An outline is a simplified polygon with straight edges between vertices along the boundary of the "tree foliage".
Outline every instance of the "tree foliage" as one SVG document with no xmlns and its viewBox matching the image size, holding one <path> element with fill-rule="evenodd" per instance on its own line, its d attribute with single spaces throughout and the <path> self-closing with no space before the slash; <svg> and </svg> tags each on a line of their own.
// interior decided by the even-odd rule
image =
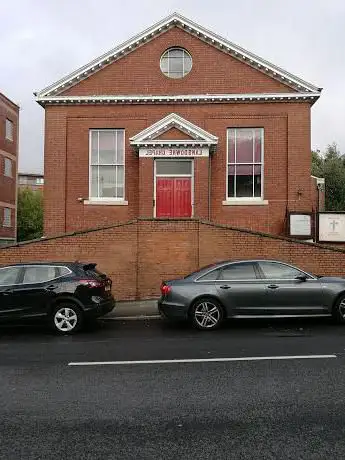
<svg viewBox="0 0 345 460">
<path fill-rule="evenodd" d="M 324 153 L 317 151 L 312 151 L 312 175 L 325 178 L 325 206 L 327 211 L 345 211 L 345 156 L 341 154 L 336 144 L 334 143 L 329 145 Z"/>
<path fill-rule="evenodd" d="M 17 237 L 18 241 L 25 241 L 40 238 L 43 234 L 43 197 L 41 191 L 34 191 L 28 188 L 24 189 L 20 189 L 18 192 L 17 226 Z"/>
</svg>

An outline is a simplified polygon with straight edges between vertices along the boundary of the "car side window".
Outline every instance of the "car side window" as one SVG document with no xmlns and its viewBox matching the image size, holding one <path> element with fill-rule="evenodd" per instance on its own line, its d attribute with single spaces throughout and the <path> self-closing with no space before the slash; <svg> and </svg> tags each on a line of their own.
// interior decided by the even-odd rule
<svg viewBox="0 0 345 460">
<path fill-rule="evenodd" d="M 277 279 L 275 280 L 282 279 L 294 279 L 300 275 L 304 275 L 304 273 L 297 269 L 293 267 L 283 264 L 276 262 L 259 262 L 259 265 L 266 279 Z"/>
<path fill-rule="evenodd" d="M 20 271 L 22 267 L 18 266 L 14 267 L 0 268 L 0 286 L 5 286 L 17 284 L 18 282 Z"/>
<path fill-rule="evenodd" d="M 56 277 L 64 276 L 70 273 L 70 271 L 67 267 L 63 267 L 64 266 L 60 267 L 56 267 Z"/>
<path fill-rule="evenodd" d="M 223 268 L 220 275 L 219 279 L 224 280 L 256 280 L 257 278 L 254 265 L 253 263 L 234 263 Z"/>
<path fill-rule="evenodd" d="M 218 277 L 220 272 L 220 269 L 216 269 L 216 270 L 209 271 L 209 272 L 199 278 L 198 277 L 198 281 L 213 281 L 217 280 Z"/>
<path fill-rule="evenodd" d="M 30 266 L 25 267 L 23 282 L 23 284 L 28 284 L 41 283 L 56 278 L 56 272 L 55 267 L 49 266 L 45 266 Z"/>
</svg>

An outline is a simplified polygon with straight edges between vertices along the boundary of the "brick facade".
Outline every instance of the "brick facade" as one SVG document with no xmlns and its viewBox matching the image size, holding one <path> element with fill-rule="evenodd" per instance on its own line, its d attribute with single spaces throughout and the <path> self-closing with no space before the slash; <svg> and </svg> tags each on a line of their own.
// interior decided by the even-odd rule
<svg viewBox="0 0 345 460">
<path fill-rule="evenodd" d="M 188 27 L 177 14 L 149 35 L 152 39 L 136 42 L 113 63 L 110 53 L 106 65 L 98 64 L 93 66 L 89 75 L 82 73 L 54 91 L 49 89 L 47 93 L 60 101 L 45 99 L 45 185 L 44 202 L 45 236 L 49 236 L 127 221 L 132 219 L 155 217 L 157 197 L 154 159 L 138 157 L 138 149 L 131 144 L 131 138 L 173 113 L 219 139 L 208 157 L 194 158 L 191 199 L 191 217 L 279 235 L 287 233 L 287 215 L 289 211 L 314 212 L 317 192 L 311 179 L 310 106 L 317 98 L 320 90 L 303 82 L 292 84 L 290 73 L 279 79 L 276 72 L 270 73 L 264 61 L 256 68 L 253 59 L 237 54 L 237 58 L 227 53 L 223 44 L 216 43 L 217 38 L 207 41 L 204 36 L 187 32 L 195 27 Z M 229 128 L 259 128 L 263 130 L 263 194 L 260 200 L 233 201 L 227 198 L 227 132 Z M 95 202 L 90 195 L 90 130 L 104 130 L 124 129 L 125 133 L 125 194 L 122 202 Z M 192 57 L 193 64 L 190 72 L 182 78 L 168 78 L 160 69 L 160 58 L 171 47 L 179 47 L 188 51 Z M 152 139 L 177 145 L 182 140 L 190 143 L 198 139 L 174 125 Z M 204 95 L 253 95 L 244 102 L 240 99 L 205 100 Z M 110 97 L 119 96 L 116 104 L 106 100 L 98 102 L 91 97 Z M 201 95 L 195 101 L 173 100 L 184 95 Z M 295 97 L 307 91 L 317 91 L 316 98 Z M 151 95 L 162 96 L 162 100 L 150 101 Z M 136 99 L 136 95 L 149 98 L 144 101 Z M 131 96 L 131 103 L 126 103 L 125 96 Z M 169 96 L 173 98 L 169 102 L 163 98 Z M 78 97 L 91 98 L 86 102 Z"/>
<path fill-rule="evenodd" d="M 0 245 L 13 242 L 16 238 L 16 214 L 17 192 L 17 175 L 18 153 L 19 107 L 0 92 Z M 11 139 L 7 138 L 6 127 L 7 120 L 12 123 Z M 5 221 L 5 212 L 10 213 L 10 226 Z M 10 162 L 10 175 L 5 169 L 5 161 Z"/>
<path fill-rule="evenodd" d="M 223 105 L 174 106 L 173 111 L 220 138 L 215 154 L 208 159 L 195 159 L 195 208 L 194 217 L 204 218 L 231 225 L 279 234 L 285 231 L 285 217 L 287 211 L 312 211 L 313 203 L 310 177 L 311 171 L 310 144 L 310 106 L 306 103 L 243 104 Z M 129 138 L 172 111 L 170 106 L 146 105 L 142 107 L 122 106 L 112 107 L 106 106 L 46 107 L 45 172 L 45 232 L 46 236 L 112 223 L 125 221 L 137 217 L 153 217 L 153 159 L 139 158 L 129 143 Z M 265 129 L 264 174 L 264 197 L 268 204 L 260 206 L 227 206 L 222 204 L 226 197 L 226 130 L 230 127 L 247 127 L 261 126 Z M 89 197 L 89 128 L 115 128 L 126 129 L 126 149 L 125 154 L 126 184 L 125 195 L 128 205 L 122 206 L 87 205 L 77 199 Z M 209 160 L 211 164 L 211 202 L 208 208 L 208 176 Z"/>
<path fill-rule="evenodd" d="M 208 158 L 194 158 L 193 217 L 279 235 L 287 233 L 287 211 L 313 212 L 315 205 L 316 188 L 311 181 L 310 112 L 311 100 L 269 101 L 226 102 L 168 103 L 136 103 L 134 98 L 131 104 L 119 102 L 115 105 L 105 103 L 69 104 L 62 98 L 74 96 L 138 95 L 239 94 L 297 94 L 292 87 L 232 56 L 178 27 L 173 27 L 110 64 L 66 89 L 60 89 L 57 94 L 61 99 L 60 105 L 45 102 L 45 191 L 44 195 L 45 217 L 45 237 L 140 218 L 154 218 L 155 191 L 154 162 L 153 158 L 138 158 L 138 153 L 130 143 L 130 138 L 173 112 L 218 138 L 216 149 Z M 264 128 L 263 202 L 242 205 L 226 202 L 227 128 Z M 90 166 L 89 161 L 89 133 L 91 129 L 125 129 L 125 202 L 111 205 L 89 203 Z M 188 50 L 193 60 L 192 70 L 183 78 L 168 78 L 160 71 L 160 58 L 167 48 L 178 46 Z M 156 137 L 163 141 L 189 140 L 194 138 L 174 127 Z"/>
<path fill-rule="evenodd" d="M 0 250 L 0 264 L 38 260 L 76 260 L 97 262 L 100 269 L 109 274 L 113 281 L 114 294 L 118 300 L 124 300 L 154 298 L 158 296 L 161 280 L 183 276 L 206 264 L 227 259 L 273 258 L 294 264 L 307 271 L 322 275 L 345 276 L 345 250 L 316 244 L 300 242 L 281 237 L 276 237 L 247 230 L 240 230 L 223 225 L 195 220 L 175 221 L 151 220 L 134 221 L 97 230 L 90 230 L 60 237 L 20 244 Z"/>
</svg>

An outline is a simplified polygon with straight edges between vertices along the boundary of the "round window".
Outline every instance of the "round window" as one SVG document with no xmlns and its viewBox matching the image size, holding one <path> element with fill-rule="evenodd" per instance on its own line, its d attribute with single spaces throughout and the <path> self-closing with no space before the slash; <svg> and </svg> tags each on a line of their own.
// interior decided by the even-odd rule
<svg viewBox="0 0 345 460">
<path fill-rule="evenodd" d="M 170 48 L 164 52 L 161 58 L 160 63 L 160 68 L 164 75 L 171 78 L 182 78 L 190 72 L 192 67 L 192 58 L 190 54 L 186 50 L 182 48 Z"/>
</svg>

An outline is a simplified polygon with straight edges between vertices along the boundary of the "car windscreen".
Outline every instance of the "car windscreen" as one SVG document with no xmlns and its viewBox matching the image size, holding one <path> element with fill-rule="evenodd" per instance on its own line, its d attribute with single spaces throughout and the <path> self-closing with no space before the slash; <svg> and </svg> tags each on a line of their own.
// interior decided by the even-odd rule
<svg viewBox="0 0 345 460">
<path fill-rule="evenodd" d="M 94 263 L 89 263 L 91 264 L 87 264 L 83 265 L 83 270 L 86 274 L 96 278 L 106 278 L 106 274 L 103 273 L 96 268 L 96 264 Z"/>
</svg>

